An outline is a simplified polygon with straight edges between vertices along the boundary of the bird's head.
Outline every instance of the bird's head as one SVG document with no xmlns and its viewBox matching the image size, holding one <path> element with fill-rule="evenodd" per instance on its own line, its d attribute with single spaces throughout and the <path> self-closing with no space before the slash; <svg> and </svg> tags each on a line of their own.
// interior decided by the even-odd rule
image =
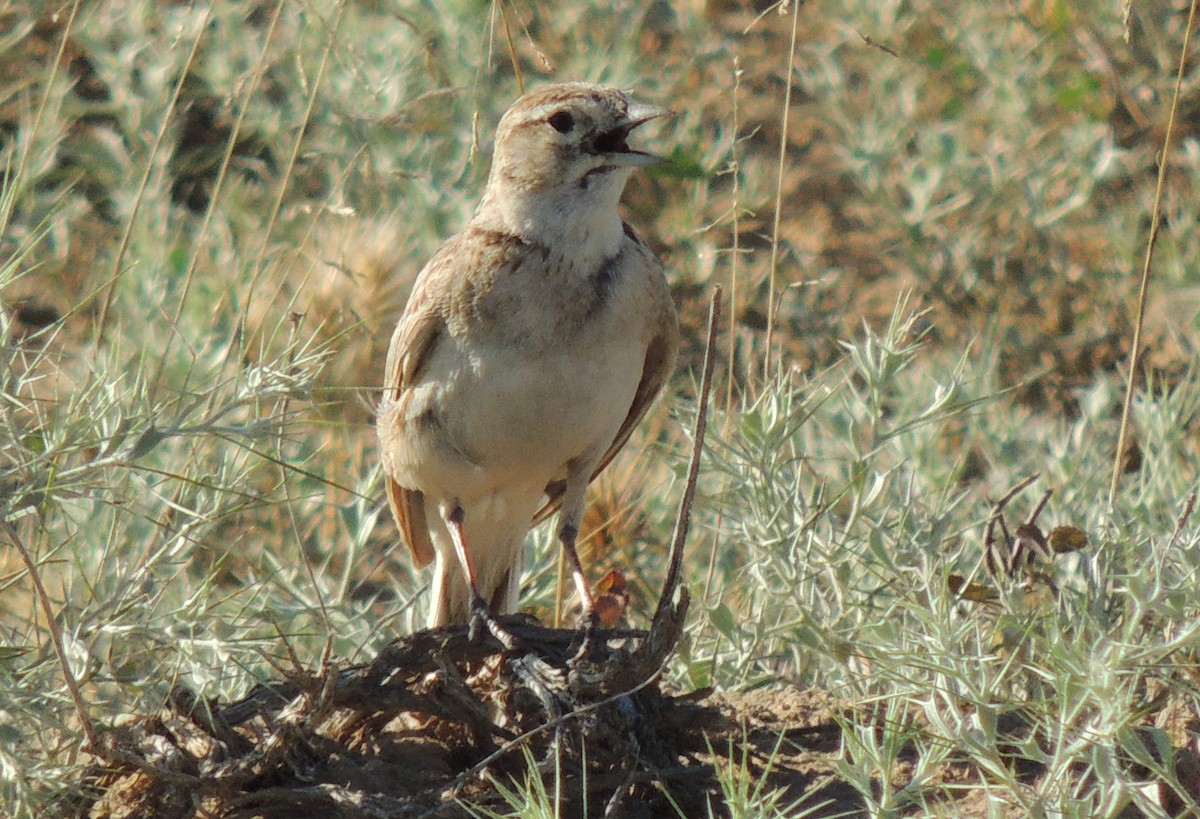
<svg viewBox="0 0 1200 819">
<path fill-rule="evenodd" d="M 581 207 L 616 218 L 616 206 L 627 179 L 634 169 L 658 163 L 659 158 L 629 146 L 630 133 L 641 124 L 670 113 L 666 109 L 638 102 L 616 88 L 586 83 L 566 83 L 548 86 L 529 93 L 517 100 L 501 119 L 496 136 L 494 157 L 483 207 L 502 200 L 516 206 L 525 219 L 550 220 L 558 213 L 568 216 Z"/>
</svg>

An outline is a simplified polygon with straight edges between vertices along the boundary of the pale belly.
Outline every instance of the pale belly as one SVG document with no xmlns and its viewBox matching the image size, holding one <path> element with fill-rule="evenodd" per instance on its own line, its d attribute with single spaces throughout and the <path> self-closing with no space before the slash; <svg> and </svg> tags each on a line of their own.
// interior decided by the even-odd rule
<svg viewBox="0 0 1200 819">
<path fill-rule="evenodd" d="M 524 463 L 528 468 L 558 470 L 569 460 L 593 453 L 598 458 L 608 447 L 629 410 L 641 375 L 645 354 L 642 345 L 609 345 L 602 359 L 562 354 L 542 357 L 532 366 L 513 366 L 504 356 L 493 362 L 479 359 L 479 378 L 464 386 L 471 398 L 469 415 L 477 429 L 487 427 L 495 433 L 489 439 L 474 442 L 484 463 Z"/>
<path fill-rule="evenodd" d="M 570 462 L 591 470 L 613 441 L 632 404 L 644 365 L 645 341 L 635 337 L 624 343 L 607 342 L 603 357 L 589 354 L 595 344 L 580 344 L 526 358 L 511 349 L 478 345 L 464 358 L 449 344 L 428 371 L 454 375 L 430 380 L 415 387 L 406 432 L 413 445 L 408 451 L 416 457 L 407 466 L 414 486 L 434 495 L 482 499 L 497 493 L 539 494 L 549 481 L 564 478 Z M 439 423 L 419 425 L 411 420 L 430 411 Z"/>
</svg>

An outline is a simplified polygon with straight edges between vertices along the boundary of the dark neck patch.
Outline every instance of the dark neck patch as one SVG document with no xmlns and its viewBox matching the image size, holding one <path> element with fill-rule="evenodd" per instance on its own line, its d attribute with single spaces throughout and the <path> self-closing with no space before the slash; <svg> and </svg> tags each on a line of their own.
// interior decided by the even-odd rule
<svg viewBox="0 0 1200 819">
<path fill-rule="evenodd" d="M 598 311 L 608 299 L 612 287 L 616 282 L 620 274 L 620 266 L 624 257 L 624 249 L 622 249 L 604 261 L 590 277 L 594 291 L 594 300 L 593 311 Z"/>
<path fill-rule="evenodd" d="M 495 244 L 507 247 L 524 247 L 530 244 L 519 235 L 506 231 L 489 228 L 475 227 L 474 231 L 483 236 L 489 237 Z"/>
<path fill-rule="evenodd" d="M 545 245 L 539 242 L 529 240 L 515 233 L 506 230 L 493 228 L 476 226 L 472 228 L 474 232 L 484 238 L 484 245 L 495 248 L 497 253 L 502 257 L 507 258 L 507 254 L 522 251 L 529 253 L 538 252 L 544 260 L 550 256 L 550 249 Z"/>
</svg>

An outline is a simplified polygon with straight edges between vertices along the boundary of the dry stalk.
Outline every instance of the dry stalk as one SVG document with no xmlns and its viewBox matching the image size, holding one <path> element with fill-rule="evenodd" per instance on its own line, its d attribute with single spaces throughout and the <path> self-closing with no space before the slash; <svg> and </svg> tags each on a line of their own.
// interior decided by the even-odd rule
<svg viewBox="0 0 1200 819">
<path fill-rule="evenodd" d="M 1192 0 L 1185 29 L 1178 70 L 1162 147 L 1159 157 L 1158 173 L 1149 234 L 1141 277 L 1134 332 L 1131 343 L 1126 386 L 1109 493 L 1109 509 L 1114 510 L 1122 470 L 1123 454 L 1127 445 L 1131 410 L 1141 348 L 1154 251 L 1161 224 L 1161 206 L 1182 84 L 1186 68 L 1191 34 L 1197 8 L 1198 0 Z"/>
<path fill-rule="evenodd" d="M 6 520 L 0 519 L 0 525 L 3 529 L 20 555 L 32 580 L 39 603 L 46 619 L 46 623 L 54 644 L 55 652 L 62 668 L 63 676 L 88 741 L 88 750 L 93 751 L 98 747 L 97 738 L 89 712 L 71 668 L 65 649 L 61 630 L 36 564 L 15 527 Z"/>
<path fill-rule="evenodd" d="M 681 501 L 670 552 L 668 570 L 653 619 L 655 625 L 659 624 L 675 595 L 679 582 L 679 578 L 695 494 L 707 423 L 708 407 L 716 354 L 716 339 L 721 307 L 722 287 L 715 285 L 711 296 L 703 371 L 699 389 L 697 413 L 693 435 L 693 448 L 683 496 Z"/>
</svg>

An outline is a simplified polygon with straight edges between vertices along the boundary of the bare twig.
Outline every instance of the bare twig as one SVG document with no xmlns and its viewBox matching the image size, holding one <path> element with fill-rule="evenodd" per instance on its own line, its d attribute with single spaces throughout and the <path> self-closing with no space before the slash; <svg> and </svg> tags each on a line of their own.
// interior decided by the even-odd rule
<svg viewBox="0 0 1200 819">
<path fill-rule="evenodd" d="M 1036 521 L 1045 507 L 1053 493 L 1053 489 L 1047 489 L 1027 521 L 1027 525 L 1032 526 L 1036 525 Z"/>
<path fill-rule="evenodd" d="M 144 165 L 143 173 L 132 201 L 132 207 L 115 254 L 111 274 L 107 283 L 104 297 L 95 326 L 94 337 L 98 340 L 104 337 L 118 282 L 123 272 L 124 261 L 151 176 L 158 164 L 154 161 L 171 126 L 177 122 L 175 114 L 185 83 L 194 78 L 193 67 L 200 45 L 208 31 L 213 8 L 210 3 L 206 8 L 192 43 L 190 52 L 181 69 L 171 97 L 150 147 Z"/>
<path fill-rule="evenodd" d="M 498 0 L 497 4 L 499 8 L 506 41 L 509 51 L 510 60 L 518 87 L 519 93 L 523 95 L 525 91 L 525 84 L 519 58 L 517 54 L 508 14 L 504 0 Z"/>
<path fill-rule="evenodd" d="M 1140 354 L 1154 250 L 1161 225 L 1161 206 L 1181 88 L 1187 62 L 1191 33 L 1199 0 L 1192 0 L 1185 29 L 1178 70 L 1161 152 L 1150 228 L 1141 278 L 1134 331 L 1129 358 L 1127 380 L 1109 493 L 1109 509 L 1114 509 L 1122 470 L 1123 454 L 1127 445 L 1131 410 Z"/>
<path fill-rule="evenodd" d="M 299 126 L 296 130 L 290 154 L 283 170 L 273 204 L 264 226 L 260 230 L 261 240 L 254 264 L 250 283 L 245 291 L 246 295 L 239 321 L 238 345 L 230 345 L 227 352 L 226 364 L 232 357 L 244 355 L 243 348 L 250 314 L 260 279 L 267 268 L 267 256 L 275 236 L 275 227 L 284 203 L 286 194 L 293 179 L 295 167 L 311 126 L 312 116 L 325 75 L 332 50 L 336 44 L 345 6 L 344 1 L 338 3 L 335 15 L 324 39 L 326 44 L 313 79 L 309 84 L 309 91 L 304 113 Z M 293 319 L 291 331 L 295 332 L 297 322 Z"/>
<path fill-rule="evenodd" d="M 801 4 L 797 3 L 792 12 L 793 16 L 790 45 L 787 60 L 785 90 L 781 120 L 775 203 L 769 267 L 766 343 L 763 358 L 763 382 L 771 380 L 771 347 L 773 340 L 775 319 L 778 307 L 777 303 L 776 282 L 783 202 L 783 190 L 789 132 L 788 127 L 794 75 L 793 64 L 797 48 L 798 24 Z"/>
<path fill-rule="evenodd" d="M 36 564 L 15 527 L 7 521 L 0 519 L 0 525 L 3 529 L 20 555 L 32 580 L 39 603 L 46 618 L 47 626 L 53 640 L 55 651 L 60 663 L 65 681 L 88 741 L 89 750 L 94 751 L 98 749 L 97 737 L 88 710 L 70 666 L 66 652 L 61 631 Z"/>
<path fill-rule="evenodd" d="M 737 319 L 738 311 L 740 256 L 741 169 L 738 158 L 739 126 L 739 114 L 738 95 L 742 73 L 739 58 L 735 56 L 733 62 L 733 86 L 731 98 L 732 118 L 732 135 L 730 143 L 731 204 L 730 311 L 727 359 L 725 409 L 726 420 L 731 415 L 734 393 Z"/>
<path fill-rule="evenodd" d="M 993 514 L 1000 512 L 1014 497 L 1034 482 L 1040 475 L 1040 473 L 1034 473 L 1024 479 L 1014 486 L 1003 496 L 993 503 Z"/>
<path fill-rule="evenodd" d="M 736 55 L 733 60 L 733 85 L 731 98 L 732 116 L 732 135 L 730 143 L 731 211 L 730 299 L 728 328 L 725 407 L 722 422 L 724 427 L 733 415 L 737 337 L 737 329 L 740 258 L 741 169 L 738 158 L 739 126 L 740 128 L 738 97 L 742 72 L 739 59 Z M 721 519 L 719 511 L 712 539 L 704 589 L 704 598 L 708 601 L 715 575 L 716 563 L 720 543 Z"/>
<path fill-rule="evenodd" d="M 898 52 L 886 45 L 876 41 L 869 35 L 862 32 L 854 28 L 855 33 L 859 36 L 866 45 L 877 49 L 895 58 L 900 58 Z"/>
<path fill-rule="evenodd" d="M 169 363 L 169 351 L 176 338 L 203 253 L 198 249 L 204 247 L 214 218 L 221 206 L 221 193 L 224 187 L 236 148 L 241 137 L 243 124 L 250 107 L 250 103 L 267 71 L 267 61 L 273 53 L 272 42 L 285 4 L 284 0 L 277 0 L 276 4 L 261 41 L 261 47 L 257 61 L 251 73 L 213 182 L 206 211 L 193 241 L 193 250 L 179 286 L 179 293 L 171 323 L 174 332 L 169 335 L 161 351 L 157 369 L 149 382 L 156 390 L 160 385 Z"/>
<path fill-rule="evenodd" d="M 512 739 L 455 778 L 452 790 L 456 794 L 471 781 L 504 755 L 522 746 L 538 735 L 557 729 L 567 722 L 583 717 L 645 688 L 657 679 L 657 674 L 647 678 L 632 688 L 616 692 L 601 700 L 587 704 L 548 720 Z"/>
<path fill-rule="evenodd" d="M 53 90 L 57 85 L 56 80 L 60 69 L 67 64 L 65 57 L 66 50 L 73 34 L 73 26 L 83 0 L 74 0 L 62 29 L 61 38 L 46 80 L 43 93 L 34 116 L 32 125 L 26 138 L 26 145 L 31 146 L 28 150 L 18 151 L 17 168 L 10 178 L 13 191 L 19 189 L 23 181 L 24 174 L 33 152 L 32 148 L 39 136 Z M 0 212 L 0 233 L 6 233 L 11 211 Z"/>
<path fill-rule="evenodd" d="M 986 570 L 994 577 L 1008 576 L 1012 573 L 1014 557 L 1013 552 L 1013 540 L 1007 526 L 1003 511 L 1009 502 L 1038 478 L 1039 473 L 1034 473 L 1021 481 L 1009 490 L 999 499 L 992 504 L 992 510 L 985 530 L 984 551 Z M 1030 523 L 1034 522 L 1050 496 L 1048 492 L 1031 517 Z M 995 534 L 995 528 L 998 523 L 1002 532 L 1002 539 L 998 546 Z"/>
<path fill-rule="evenodd" d="M 1186 501 L 1184 509 L 1177 521 L 1175 529 L 1168 546 L 1173 546 L 1177 542 L 1194 511 L 1196 506 L 1198 493 L 1194 489 Z"/>
<path fill-rule="evenodd" d="M 713 288 L 710 306 L 703 371 L 699 391 L 697 413 L 693 436 L 693 450 L 672 542 L 667 574 L 653 620 L 657 625 L 673 600 L 678 584 L 684 549 L 690 524 L 691 511 L 694 500 L 707 423 L 708 405 L 716 354 L 716 337 L 721 308 L 722 288 L 718 285 Z"/>
</svg>

